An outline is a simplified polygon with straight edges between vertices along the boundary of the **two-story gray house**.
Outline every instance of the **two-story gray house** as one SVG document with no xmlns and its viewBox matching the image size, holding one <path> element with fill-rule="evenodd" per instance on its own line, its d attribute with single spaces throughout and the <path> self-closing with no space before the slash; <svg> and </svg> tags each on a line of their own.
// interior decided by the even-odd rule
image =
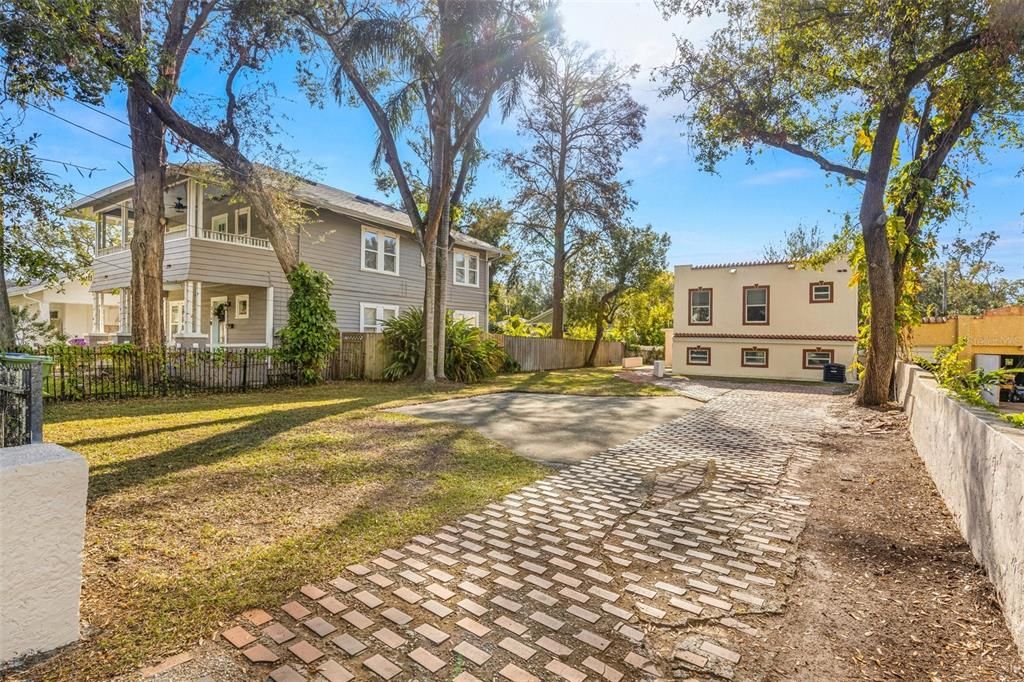
<svg viewBox="0 0 1024 682">
<path fill-rule="evenodd" d="M 227 347 L 269 347 L 275 344 L 275 335 L 286 324 L 289 287 L 264 229 L 247 205 L 230 200 L 229 192 L 202 182 L 178 168 L 171 168 L 164 196 L 166 217 L 164 271 L 164 332 L 167 344 L 184 348 Z M 406 213 L 376 201 L 315 182 L 301 181 L 291 191 L 300 202 L 316 209 L 316 218 L 296 232 L 293 238 L 300 259 L 333 278 L 331 301 L 340 331 L 380 331 L 383 322 L 409 308 L 422 306 L 425 270 L 420 250 Z M 131 254 L 128 247 L 133 229 L 132 180 L 96 192 L 71 207 L 91 211 L 96 217 L 96 249 L 92 287 L 94 308 L 92 340 L 101 343 L 130 336 Z M 489 261 L 502 254 L 496 247 L 465 235 L 454 234 L 449 263 L 447 307 L 455 316 L 487 329 Z M 117 334 L 108 333 L 112 322 L 105 319 L 113 298 L 118 306 Z"/>
</svg>

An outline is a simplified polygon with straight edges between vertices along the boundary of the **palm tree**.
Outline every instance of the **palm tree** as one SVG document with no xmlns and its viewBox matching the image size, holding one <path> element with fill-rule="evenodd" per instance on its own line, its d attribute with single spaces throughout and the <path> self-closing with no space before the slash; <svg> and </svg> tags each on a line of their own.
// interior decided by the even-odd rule
<svg viewBox="0 0 1024 682">
<path fill-rule="evenodd" d="M 444 323 L 448 241 L 452 211 L 460 205 L 478 155 L 476 132 L 497 98 L 503 117 L 509 115 L 520 99 L 527 79 L 543 80 L 547 71 L 546 42 L 554 24 L 548 6 L 532 0 L 425 0 L 385 7 L 354 8 L 351 4 L 329 0 L 325 3 L 295 10 L 309 31 L 329 48 L 335 60 L 334 94 L 341 103 L 354 93 L 369 112 L 378 129 L 378 148 L 375 163 L 387 165 L 421 246 L 426 268 L 424 303 L 424 381 L 444 378 L 444 350 L 435 356 L 435 348 L 444 349 Z M 421 123 L 426 142 L 421 146 L 424 177 L 417 194 L 413 166 L 401 155 L 399 142 L 414 123 Z"/>
</svg>

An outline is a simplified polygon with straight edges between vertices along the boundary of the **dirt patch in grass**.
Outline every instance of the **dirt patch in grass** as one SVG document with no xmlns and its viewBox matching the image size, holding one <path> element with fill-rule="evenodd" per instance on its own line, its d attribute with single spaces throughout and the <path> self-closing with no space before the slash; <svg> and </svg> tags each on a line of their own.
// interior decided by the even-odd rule
<svg viewBox="0 0 1024 682">
<path fill-rule="evenodd" d="M 825 453 L 806 483 L 814 498 L 807 524 L 800 541 L 801 556 L 785 612 L 760 624 L 769 639 L 761 645 L 770 654 L 760 659 L 768 679 L 787 680 L 1024 680 L 1024 667 L 1006 627 L 991 584 L 974 560 L 912 445 L 902 412 L 859 409 L 848 399 L 842 402 L 837 415 L 845 424 L 836 435 L 828 434 Z"/>
<path fill-rule="evenodd" d="M 91 465 L 82 597 L 83 641 L 17 675 L 28 679 L 102 680 L 156 661 L 205 640 L 239 612 L 283 599 L 296 585 L 333 578 L 347 565 L 439 526 L 545 475 L 548 470 L 465 428 L 381 412 L 379 407 L 496 389 L 450 385 L 429 392 L 419 386 L 347 382 L 309 388 L 181 399 L 53 406 L 50 410 L 45 438 L 82 453 Z"/>
</svg>

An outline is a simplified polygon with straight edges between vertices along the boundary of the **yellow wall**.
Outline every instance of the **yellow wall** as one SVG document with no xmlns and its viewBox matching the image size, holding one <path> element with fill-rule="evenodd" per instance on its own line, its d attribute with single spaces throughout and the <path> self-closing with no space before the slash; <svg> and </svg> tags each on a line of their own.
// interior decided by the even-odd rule
<svg viewBox="0 0 1024 682">
<path fill-rule="evenodd" d="M 666 354 L 676 375 L 754 377 L 813 381 L 822 379 L 822 368 L 804 368 L 804 350 L 833 351 L 833 361 L 850 367 L 856 357 L 855 339 L 857 334 L 858 296 L 856 288 L 849 286 L 849 265 L 838 258 L 825 265 L 821 271 L 800 268 L 784 263 L 754 263 L 696 267 L 685 265 L 675 267 L 674 330 L 666 339 Z M 767 324 L 743 324 L 744 287 L 769 286 L 769 312 Z M 690 289 L 711 289 L 711 324 L 694 323 L 690 318 L 689 295 Z M 768 367 L 745 367 L 741 361 L 743 348 L 768 349 Z M 832 282 L 833 300 L 826 302 L 811 302 L 810 285 L 822 282 Z M 711 365 L 689 365 L 687 348 L 710 348 Z"/>
<path fill-rule="evenodd" d="M 956 316 L 941 322 L 927 322 L 916 326 L 912 333 L 911 344 L 916 354 L 930 355 L 936 346 L 949 346 L 962 337 L 967 337 L 968 343 L 960 357 L 970 359 L 976 354 L 991 354 L 1014 355 L 1024 353 L 1024 306 L 1009 306 L 987 311 L 979 316 Z"/>
</svg>

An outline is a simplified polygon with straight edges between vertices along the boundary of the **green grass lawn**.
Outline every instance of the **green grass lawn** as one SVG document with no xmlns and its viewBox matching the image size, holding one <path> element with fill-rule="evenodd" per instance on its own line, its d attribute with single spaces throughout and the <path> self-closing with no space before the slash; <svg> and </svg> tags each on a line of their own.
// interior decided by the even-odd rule
<svg viewBox="0 0 1024 682">
<path fill-rule="evenodd" d="M 545 475 L 548 470 L 463 427 L 383 412 L 381 408 L 506 390 L 574 393 L 590 395 L 652 395 L 663 391 L 617 379 L 611 369 L 509 375 L 472 387 L 445 385 L 429 391 L 416 384 L 342 382 L 314 387 L 157 400 L 57 404 L 47 407 L 45 438 L 83 454 L 91 464 L 81 616 L 88 624 L 85 641 L 30 670 L 31 677 L 63 679 L 105 679 L 193 645 L 244 609 L 277 604 L 299 585 L 334 578 L 344 566 L 438 526 Z"/>
</svg>

